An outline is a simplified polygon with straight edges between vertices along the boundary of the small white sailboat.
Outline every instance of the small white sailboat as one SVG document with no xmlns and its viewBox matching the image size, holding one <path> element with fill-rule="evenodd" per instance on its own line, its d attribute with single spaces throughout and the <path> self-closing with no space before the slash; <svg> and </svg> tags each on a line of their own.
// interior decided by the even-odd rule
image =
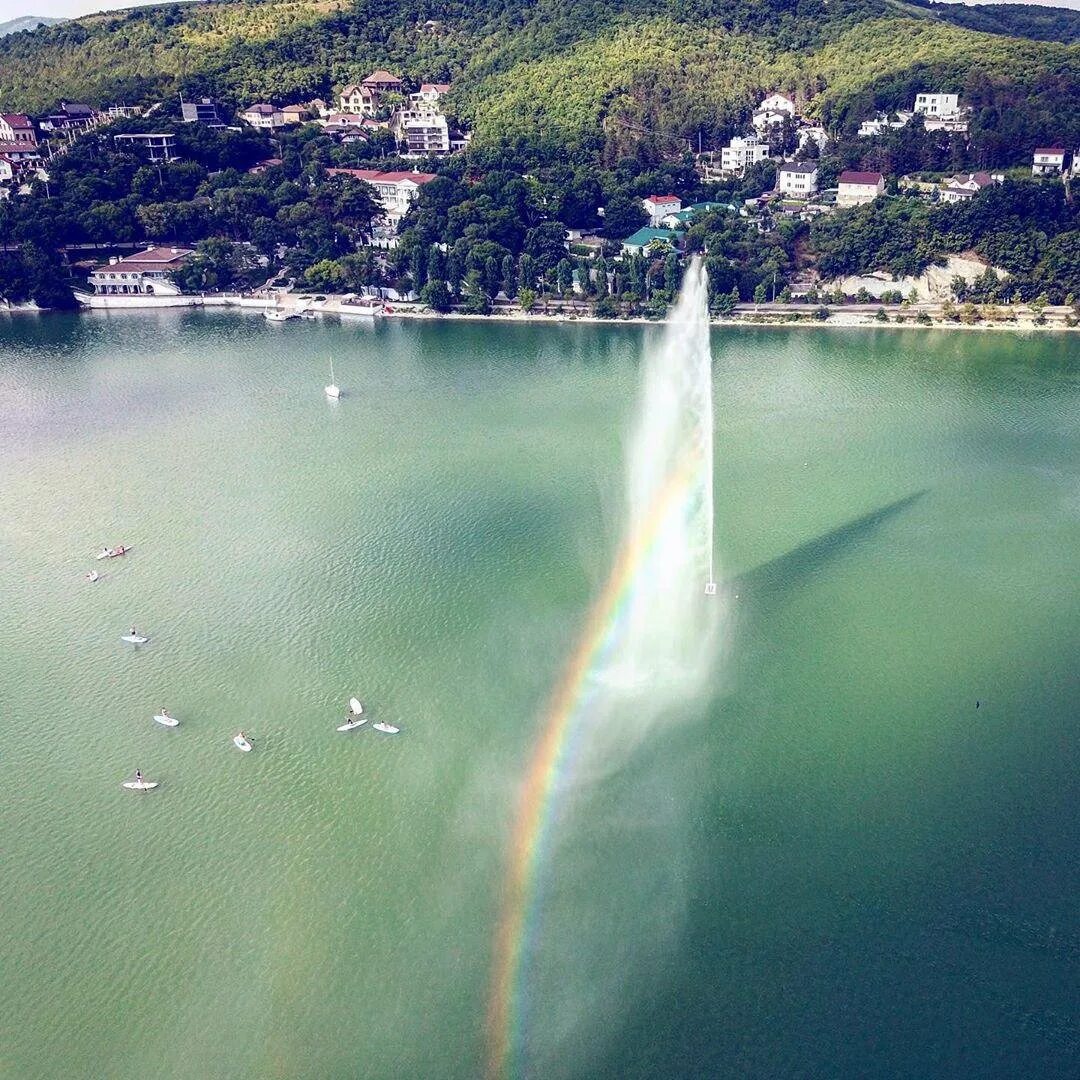
<svg viewBox="0 0 1080 1080">
<path fill-rule="evenodd" d="M 354 715 L 360 715 L 363 711 L 363 706 L 357 698 L 351 697 L 349 703 L 350 712 Z"/>
<path fill-rule="evenodd" d="M 178 718 L 173 717 L 167 713 L 163 708 L 160 713 L 153 715 L 153 720 L 163 726 L 173 728 L 178 726 L 180 722 Z"/>
<path fill-rule="evenodd" d="M 233 739 L 233 744 L 240 750 L 244 752 L 250 752 L 253 748 L 251 744 L 244 735 L 244 734 L 241 730 Z"/>
<path fill-rule="evenodd" d="M 338 400 L 342 394 L 340 388 L 336 385 L 334 373 L 333 361 L 331 356 L 330 361 L 330 384 L 325 387 L 325 392 L 328 398 L 332 400 Z"/>
<path fill-rule="evenodd" d="M 159 782 L 151 781 L 144 779 L 139 771 L 136 771 L 135 779 L 123 782 L 122 786 L 126 789 L 136 791 L 149 791 L 159 786 Z"/>
<path fill-rule="evenodd" d="M 96 582 L 100 579 L 100 575 L 95 569 L 85 575 L 85 580 L 90 583 Z"/>
<path fill-rule="evenodd" d="M 382 722 L 377 722 L 372 725 L 373 729 L 388 734 L 399 734 L 400 728 L 390 724 Z"/>
</svg>

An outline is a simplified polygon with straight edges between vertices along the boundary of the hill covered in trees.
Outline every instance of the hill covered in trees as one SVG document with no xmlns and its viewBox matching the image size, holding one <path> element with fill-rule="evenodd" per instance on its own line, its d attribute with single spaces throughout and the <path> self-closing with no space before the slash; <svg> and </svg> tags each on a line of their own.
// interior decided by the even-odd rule
<svg viewBox="0 0 1080 1080">
<path fill-rule="evenodd" d="M 171 4 L 92 16 L 0 40 L 0 109 L 41 110 L 62 97 L 98 104 L 155 100 L 173 92 L 216 95 L 233 106 L 264 99 L 282 103 L 333 92 L 374 67 L 390 67 L 416 79 L 453 80 L 452 106 L 484 144 L 577 147 L 612 160 L 645 144 L 662 153 L 680 139 L 711 146 L 745 124 L 755 94 L 776 87 L 794 94 L 830 126 L 848 129 L 874 110 L 909 106 L 915 90 L 929 87 L 966 93 L 989 123 L 1008 110 L 1012 142 L 1080 140 L 1080 58 L 1075 13 L 1017 6 L 969 8 L 889 0 L 471 0 L 245 0 L 223 0 L 210 4 Z"/>
</svg>

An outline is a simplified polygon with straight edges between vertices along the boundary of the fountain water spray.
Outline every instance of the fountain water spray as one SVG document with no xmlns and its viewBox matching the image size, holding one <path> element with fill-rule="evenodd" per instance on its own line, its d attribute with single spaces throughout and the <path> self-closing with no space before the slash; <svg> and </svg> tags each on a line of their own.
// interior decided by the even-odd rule
<svg viewBox="0 0 1080 1080">
<path fill-rule="evenodd" d="M 625 536 L 550 703 L 522 786 L 512 839 L 504 904 L 495 944 L 489 1019 L 489 1077 L 496 1078 L 531 1071 L 584 1025 L 602 1022 L 604 1011 L 617 1008 L 629 979 L 624 958 L 605 967 L 582 962 L 604 944 L 572 940 L 582 926 L 610 923 L 610 896 L 596 889 L 591 861 L 579 868 L 568 853 L 573 841 L 597 823 L 589 811 L 591 796 L 602 797 L 604 823 L 634 847 L 633 881 L 622 881 L 625 896 L 652 896 L 652 908 L 625 913 L 629 924 L 609 940 L 634 943 L 633 962 L 643 964 L 662 953 L 666 935 L 678 924 L 683 898 L 677 892 L 678 830 L 660 829 L 656 818 L 641 814 L 641 793 L 599 783 L 626 765 L 655 725 L 674 725 L 701 715 L 713 691 L 710 680 L 724 605 L 702 595 L 716 595 L 712 561 L 713 482 L 711 372 L 705 272 L 700 260 L 691 262 L 681 294 L 659 344 L 646 351 L 639 408 L 627 455 Z M 677 815 L 684 793 L 670 761 L 655 767 L 666 815 Z M 569 889 L 575 889 L 572 926 L 554 928 L 555 912 Z M 572 1009 L 564 1024 L 555 1022 L 555 1012 L 569 1000 L 572 985 L 590 1009 Z M 665 920 L 656 918 L 659 903 L 666 902 Z M 612 972 L 622 987 L 605 982 Z"/>
</svg>

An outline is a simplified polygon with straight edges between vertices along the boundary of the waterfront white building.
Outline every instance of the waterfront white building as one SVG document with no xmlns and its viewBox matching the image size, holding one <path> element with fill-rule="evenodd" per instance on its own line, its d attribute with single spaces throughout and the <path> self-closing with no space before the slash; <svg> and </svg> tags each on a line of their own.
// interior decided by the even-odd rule
<svg viewBox="0 0 1080 1080">
<path fill-rule="evenodd" d="M 99 295 L 144 295 L 175 296 L 180 294 L 179 288 L 169 280 L 168 273 L 177 269 L 194 253 L 191 249 L 172 247 L 153 247 L 124 257 L 111 257 L 108 263 L 100 265 L 88 276 L 93 292 Z"/>
<path fill-rule="evenodd" d="M 374 189 L 381 205 L 387 226 L 395 230 L 424 185 L 436 179 L 436 174 L 406 171 L 384 171 L 368 169 L 340 168 L 331 168 L 326 171 L 332 175 L 347 175 L 367 183 Z"/>
</svg>

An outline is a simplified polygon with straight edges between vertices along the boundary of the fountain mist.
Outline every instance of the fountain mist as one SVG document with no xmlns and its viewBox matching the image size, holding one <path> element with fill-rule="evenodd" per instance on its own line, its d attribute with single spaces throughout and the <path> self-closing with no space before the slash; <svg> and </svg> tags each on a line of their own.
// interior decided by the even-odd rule
<svg viewBox="0 0 1080 1080">
<path fill-rule="evenodd" d="M 513 836 L 503 913 L 496 938 L 489 1018 L 489 1076 L 549 1071 L 561 1045 L 581 1037 L 582 1025 L 611 1020 L 630 961 L 622 954 L 605 965 L 583 959 L 606 948 L 599 940 L 581 941 L 588 925 L 604 925 L 606 902 L 590 878 L 590 863 L 577 861 L 572 845 L 591 828 L 603 827 L 607 846 L 632 843 L 636 858 L 624 867 L 619 885 L 624 896 L 650 895 L 649 911 L 627 910 L 625 932 L 608 940 L 633 941 L 634 964 L 659 955 L 682 914 L 675 865 L 682 853 L 670 830 L 657 830 L 655 816 L 643 821 L 639 791 L 630 803 L 598 782 L 630 763 L 643 738 L 658 724 L 673 725 L 700 715 L 707 701 L 723 601 L 702 587 L 712 582 L 712 401 L 706 275 L 699 259 L 687 271 L 680 298 L 657 346 L 647 350 L 639 406 L 628 449 L 625 528 L 621 546 L 551 702 L 522 788 Z M 677 814 L 682 794 L 678 779 L 655 769 L 650 783 L 659 777 L 665 815 Z M 553 910 L 576 884 L 571 935 L 552 932 Z M 599 919 L 583 918 L 591 905 Z"/>
</svg>

